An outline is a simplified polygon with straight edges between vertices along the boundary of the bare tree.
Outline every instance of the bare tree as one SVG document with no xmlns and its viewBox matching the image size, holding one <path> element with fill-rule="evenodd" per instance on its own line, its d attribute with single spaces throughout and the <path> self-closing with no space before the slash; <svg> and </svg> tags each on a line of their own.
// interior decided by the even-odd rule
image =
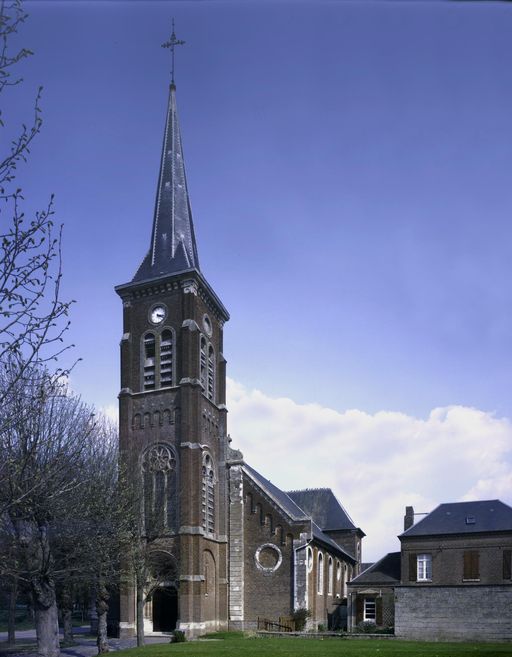
<svg viewBox="0 0 512 657">
<path fill-rule="evenodd" d="M 29 368 L 23 378 L 17 378 L 13 372 L 14 381 L 5 373 L 2 379 L 2 388 L 9 387 L 8 403 L 0 407 L 0 420 L 7 414 L 11 418 L 8 428 L 0 432 L 1 460 L 9 465 L 0 484 L 0 504 L 8 509 L 7 514 L 16 542 L 21 564 L 20 573 L 28 582 L 33 599 L 39 654 L 45 657 L 56 657 L 59 653 L 58 625 L 55 582 L 54 556 L 52 550 L 51 533 L 64 523 L 70 512 L 69 501 L 72 494 L 76 494 L 82 484 L 82 473 L 86 459 L 88 442 L 94 428 L 94 420 L 90 409 L 78 398 L 70 394 L 61 383 L 54 382 L 51 386 L 45 372 L 39 373 L 39 368 Z"/>
<path fill-rule="evenodd" d="M 87 533 L 80 543 L 79 573 L 90 582 L 94 592 L 98 622 L 97 646 L 99 654 L 109 651 L 107 632 L 107 614 L 109 610 L 109 599 L 113 590 L 118 588 L 122 565 L 120 555 L 129 550 L 133 540 L 133 528 L 135 523 L 133 495 L 133 489 L 126 477 L 123 469 L 119 469 L 118 442 L 117 431 L 111 423 L 103 418 L 96 425 L 94 440 L 90 441 L 86 462 L 82 471 L 83 481 L 80 498 L 79 516 Z"/>
<path fill-rule="evenodd" d="M 19 165 L 27 161 L 32 143 L 42 127 L 40 101 L 42 88 L 36 94 L 31 122 L 15 129 L 13 134 L 9 135 L 0 109 L 1 143 L 10 144 L 4 153 L 0 153 L 0 368 L 16 372 L 16 378 L 11 376 L 13 382 L 24 376 L 27 369 L 34 365 L 46 363 L 48 375 L 60 374 L 59 370 L 49 370 L 48 365 L 67 349 L 63 337 L 69 325 L 68 314 L 71 302 L 61 301 L 60 294 L 62 273 L 60 248 L 62 227 L 54 228 L 53 195 L 41 210 L 28 218 L 23 211 L 23 193 L 16 183 Z M 20 0 L 0 0 L 0 98 L 5 101 L 5 93 L 23 80 L 15 74 L 17 64 L 33 53 L 24 47 L 11 53 L 10 47 L 12 39 L 27 18 Z M 0 405 L 4 404 L 8 389 L 1 389 L 0 394 Z M 0 477 L 4 466 L 0 464 Z"/>
</svg>

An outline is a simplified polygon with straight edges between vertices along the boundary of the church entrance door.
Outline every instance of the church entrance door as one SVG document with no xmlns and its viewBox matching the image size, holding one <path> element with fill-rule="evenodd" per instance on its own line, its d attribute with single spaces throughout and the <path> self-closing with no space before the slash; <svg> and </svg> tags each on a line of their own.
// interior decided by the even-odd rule
<svg viewBox="0 0 512 657">
<path fill-rule="evenodd" d="M 172 587 L 160 587 L 155 590 L 152 597 L 153 605 L 153 631 L 160 632 L 172 632 L 176 627 L 178 616 L 178 593 L 176 589 Z"/>
</svg>

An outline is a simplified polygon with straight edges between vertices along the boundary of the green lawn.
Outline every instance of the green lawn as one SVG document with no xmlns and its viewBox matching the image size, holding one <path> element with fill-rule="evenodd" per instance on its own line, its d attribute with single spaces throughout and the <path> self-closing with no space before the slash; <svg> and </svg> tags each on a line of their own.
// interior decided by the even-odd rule
<svg viewBox="0 0 512 657">
<path fill-rule="evenodd" d="M 393 640 L 365 640 L 281 638 L 245 638 L 238 635 L 232 636 L 224 635 L 224 639 L 212 641 L 196 641 L 177 644 L 156 644 L 124 651 L 116 652 L 116 657 L 173 657 L 173 655 L 189 655 L 195 657 L 275 657 L 392 657 L 489 657 L 512 656 L 512 644 L 482 644 L 428 643 Z"/>
</svg>

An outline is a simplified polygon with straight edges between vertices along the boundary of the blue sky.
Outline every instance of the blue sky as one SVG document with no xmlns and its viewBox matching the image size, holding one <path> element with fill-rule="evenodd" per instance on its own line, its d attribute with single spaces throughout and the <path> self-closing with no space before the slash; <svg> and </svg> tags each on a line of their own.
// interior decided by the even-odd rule
<svg viewBox="0 0 512 657">
<path fill-rule="evenodd" d="M 169 54 L 159 47 L 169 37 L 171 17 L 175 16 L 177 36 L 188 43 L 177 51 L 177 93 L 189 187 L 202 270 L 232 314 L 225 330 L 225 352 L 238 410 L 241 390 L 260 407 L 253 390 L 272 400 L 287 398 L 304 410 L 310 403 L 343 416 L 352 409 L 373 419 L 392 412 L 429 424 L 433 409 L 456 407 L 477 409 L 488 425 L 512 417 L 512 268 L 511 249 L 512 227 L 512 5 L 500 2 L 340 1 L 136 2 L 26 2 L 30 17 L 19 39 L 36 54 L 23 64 L 24 86 L 11 91 L 5 113 L 11 127 L 30 118 L 31 99 L 38 84 L 44 85 L 44 127 L 19 178 L 30 207 L 42 206 L 50 192 L 56 193 L 57 219 L 64 222 L 64 294 L 76 299 L 70 336 L 83 360 L 73 373 L 73 386 L 86 400 L 103 407 L 115 406 L 118 389 L 118 344 L 121 333 L 121 305 L 112 287 L 130 280 L 148 248 L 169 79 Z M 475 473 L 472 481 L 446 491 L 446 500 L 426 492 L 418 501 L 424 505 L 461 498 L 489 476 Z M 511 453 L 499 442 L 492 467 L 512 463 Z M 336 492 L 356 507 L 355 488 L 344 491 L 341 479 Z M 232 413 L 236 430 L 251 433 L 238 412 Z M 294 451 L 293 427 L 285 431 L 288 451 Z M 315 486 L 329 479 L 325 469 L 316 474 Z M 285 485 L 300 487 L 298 478 L 290 477 Z M 271 421 L 262 430 L 272 436 Z"/>
</svg>

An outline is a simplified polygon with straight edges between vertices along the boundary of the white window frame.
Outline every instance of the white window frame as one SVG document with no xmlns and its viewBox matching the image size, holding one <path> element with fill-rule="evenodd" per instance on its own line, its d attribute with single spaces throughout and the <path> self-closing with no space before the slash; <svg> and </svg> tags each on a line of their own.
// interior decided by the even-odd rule
<svg viewBox="0 0 512 657">
<path fill-rule="evenodd" d="M 428 582 L 432 581 L 432 555 L 428 553 L 417 554 L 417 582 Z"/>
<path fill-rule="evenodd" d="M 370 622 L 376 624 L 377 601 L 376 597 L 364 597 L 363 617 L 364 622 Z"/>
<path fill-rule="evenodd" d="M 313 569 L 313 552 L 310 546 L 307 549 L 307 573 L 311 573 Z"/>
<path fill-rule="evenodd" d="M 332 596 L 333 594 L 333 583 L 334 573 L 333 564 L 333 560 L 331 556 L 329 556 L 328 561 L 328 595 Z"/>
<path fill-rule="evenodd" d="M 324 589 L 324 560 L 323 553 L 319 551 L 317 557 L 317 592 L 319 595 L 323 595 Z"/>
</svg>

